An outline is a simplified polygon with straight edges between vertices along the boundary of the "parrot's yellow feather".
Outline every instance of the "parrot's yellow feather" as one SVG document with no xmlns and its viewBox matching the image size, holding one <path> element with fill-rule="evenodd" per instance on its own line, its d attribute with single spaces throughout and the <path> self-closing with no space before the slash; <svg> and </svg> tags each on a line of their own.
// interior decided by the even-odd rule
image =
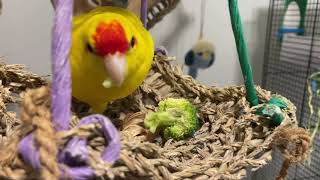
<svg viewBox="0 0 320 180">
<path fill-rule="evenodd" d="M 146 77 L 151 67 L 154 51 L 154 45 L 152 37 L 148 31 L 143 26 L 139 18 L 134 14 L 124 9 L 112 7 L 100 7 L 86 14 L 74 17 L 73 23 L 72 46 L 70 54 L 72 83 L 72 93 L 74 97 L 89 104 L 95 112 L 101 112 L 105 109 L 108 102 L 128 96 L 135 90 L 136 90 Z M 102 84 L 107 77 L 101 57 L 87 51 L 87 43 L 92 44 L 94 40 L 92 38 L 98 24 L 102 22 L 110 22 L 115 20 L 118 21 L 124 29 L 128 43 L 134 35 L 138 44 L 126 52 L 126 58 L 127 68 L 125 78 L 123 84 L 119 87 L 105 88 Z"/>
</svg>

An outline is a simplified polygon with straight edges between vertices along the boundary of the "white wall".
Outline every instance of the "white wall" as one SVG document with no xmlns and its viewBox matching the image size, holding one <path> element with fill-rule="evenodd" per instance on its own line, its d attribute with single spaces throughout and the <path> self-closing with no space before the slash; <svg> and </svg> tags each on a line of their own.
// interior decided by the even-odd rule
<svg viewBox="0 0 320 180">
<path fill-rule="evenodd" d="M 32 71 L 42 74 L 50 74 L 50 38 L 53 12 L 49 0 L 30 0 L 26 1 L 18 0 L 3 0 L 4 7 L 3 13 L 0 17 L 0 56 L 5 56 L 6 63 L 22 63 L 27 65 Z M 230 23 L 227 0 L 207 0 L 207 11 L 205 25 L 205 37 L 209 40 L 213 42 L 216 48 L 216 63 L 209 69 L 204 71 L 199 74 L 199 80 L 204 83 L 212 85 L 229 85 L 242 83 L 242 78 Z M 173 13 L 168 16 L 152 30 L 156 43 L 167 47 L 171 55 L 176 55 L 181 64 L 185 54 L 198 38 L 200 18 L 200 3 L 195 3 L 195 0 L 182 0 L 182 2 Z M 267 16 L 267 11 L 269 0 L 240 0 L 239 4 L 246 35 L 249 47 L 251 62 L 253 66 L 256 82 L 260 83 L 262 67 Z"/>
<path fill-rule="evenodd" d="M 33 72 L 46 75 L 50 73 L 50 42 L 51 31 L 53 12 L 49 0 L 2 0 L 4 5 L 0 19 L 0 57 L 3 56 L 6 63 L 15 63 L 26 64 Z"/>
<path fill-rule="evenodd" d="M 241 72 L 240 66 L 238 62 L 236 48 L 231 27 L 227 0 L 207 0 L 207 2 L 204 37 L 215 45 L 216 49 L 216 63 L 209 69 L 199 73 L 198 80 L 206 84 L 213 85 L 228 85 L 239 84 L 243 82 Z M 195 3 L 195 0 L 182 0 L 182 2 L 175 11 L 166 18 L 152 30 L 155 39 L 158 44 L 167 47 L 171 55 L 176 55 L 180 63 L 183 63 L 184 55 L 193 45 L 198 39 L 200 28 L 200 3 Z M 267 20 L 269 0 L 239 0 L 239 7 L 248 43 L 249 54 L 253 68 L 255 79 L 257 83 L 261 82 L 262 67 Z M 187 66 L 185 70 L 187 73 Z"/>
</svg>

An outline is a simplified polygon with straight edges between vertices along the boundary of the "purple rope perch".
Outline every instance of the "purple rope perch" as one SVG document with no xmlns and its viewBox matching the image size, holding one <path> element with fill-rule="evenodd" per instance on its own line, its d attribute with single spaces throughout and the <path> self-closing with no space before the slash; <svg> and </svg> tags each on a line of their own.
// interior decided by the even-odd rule
<svg viewBox="0 0 320 180">
<path fill-rule="evenodd" d="M 52 71 L 53 75 L 52 92 L 52 102 L 51 106 L 52 118 L 57 130 L 68 130 L 71 113 L 70 107 L 71 107 L 71 80 L 70 66 L 69 55 L 71 46 L 72 26 L 73 0 L 55 0 L 55 5 L 56 11 L 54 21 L 53 33 L 52 48 Z"/>
<path fill-rule="evenodd" d="M 55 0 L 54 4 L 56 11 L 54 22 L 52 48 L 52 70 L 53 74 L 52 93 L 52 100 L 51 109 L 53 121 L 58 132 L 59 131 L 68 130 L 71 113 L 71 83 L 70 62 L 68 58 L 71 46 L 72 24 L 73 0 Z M 88 159 L 87 140 L 74 137 L 58 155 L 59 163 L 64 164 L 60 168 L 62 172 L 62 177 L 70 177 L 74 179 L 85 180 L 94 177 L 94 170 L 88 166 Z M 108 143 L 108 147 L 103 152 L 101 158 L 107 163 L 114 163 L 119 158 L 120 150 L 120 138 L 117 130 L 108 118 L 101 115 L 92 115 L 81 120 L 78 126 L 85 125 L 92 123 L 99 123 L 102 127 L 105 139 Z M 29 163 L 34 169 L 39 170 L 41 169 L 41 164 L 37 148 L 33 142 L 33 135 L 30 134 L 22 140 L 19 145 L 19 153 L 21 154 L 24 161 Z"/>
<path fill-rule="evenodd" d="M 19 145 L 19 153 L 21 154 L 24 161 L 24 162 L 28 162 L 32 167 L 38 171 L 41 169 L 41 164 L 39 159 L 39 155 L 37 150 L 33 143 L 33 136 L 34 135 L 30 134 L 21 141 Z"/>
<path fill-rule="evenodd" d="M 73 0 L 55 0 L 54 4 L 56 11 L 55 22 L 53 30 L 52 53 L 52 70 L 53 74 L 52 93 L 52 117 L 58 131 L 59 130 L 67 130 L 69 125 L 71 101 L 71 93 L 70 70 L 70 64 L 68 58 L 71 45 L 72 12 L 73 10 Z M 20 144 L 19 149 L 25 162 L 29 162 L 35 169 L 39 170 L 41 166 L 38 153 L 36 148 L 34 147 L 32 135 L 31 134 L 24 138 Z"/>
<path fill-rule="evenodd" d="M 148 0 L 141 0 L 141 5 L 140 12 L 141 20 L 145 28 L 147 28 L 147 24 L 148 8 Z"/>
</svg>

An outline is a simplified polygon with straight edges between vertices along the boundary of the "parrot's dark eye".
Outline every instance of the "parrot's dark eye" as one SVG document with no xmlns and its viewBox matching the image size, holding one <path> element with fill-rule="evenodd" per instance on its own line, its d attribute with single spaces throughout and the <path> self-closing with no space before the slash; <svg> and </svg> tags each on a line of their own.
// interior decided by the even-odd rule
<svg viewBox="0 0 320 180">
<path fill-rule="evenodd" d="M 86 47 L 89 52 L 92 53 L 94 52 L 92 47 L 88 42 L 86 46 L 88 47 Z"/>
<path fill-rule="evenodd" d="M 136 44 L 136 38 L 134 37 L 132 37 L 130 43 L 130 47 L 133 48 Z"/>
</svg>

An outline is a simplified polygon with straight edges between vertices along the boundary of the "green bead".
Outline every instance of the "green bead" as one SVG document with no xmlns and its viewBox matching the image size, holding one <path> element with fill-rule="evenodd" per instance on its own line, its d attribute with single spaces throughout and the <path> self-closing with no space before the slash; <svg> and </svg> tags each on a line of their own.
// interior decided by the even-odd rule
<svg viewBox="0 0 320 180">
<path fill-rule="evenodd" d="M 281 124 L 283 122 L 284 118 L 284 117 L 283 113 L 276 113 L 271 117 L 273 125 L 277 126 Z"/>
<path fill-rule="evenodd" d="M 272 104 L 277 106 L 282 109 L 284 109 L 288 108 L 288 105 L 287 104 L 282 98 L 278 97 L 274 97 L 270 99 L 268 103 L 268 104 Z"/>
<path fill-rule="evenodd" d="M 257 109 L 256 114 L 266 117 L 267 117 L 271 118 L 272 122 L 273 125 L 277 125 L 277 126 L 281 124 L 284 119 L 284 116 L 279 106 L 272 104 L 266 104 L 261 107 Z"/>
</svg>

